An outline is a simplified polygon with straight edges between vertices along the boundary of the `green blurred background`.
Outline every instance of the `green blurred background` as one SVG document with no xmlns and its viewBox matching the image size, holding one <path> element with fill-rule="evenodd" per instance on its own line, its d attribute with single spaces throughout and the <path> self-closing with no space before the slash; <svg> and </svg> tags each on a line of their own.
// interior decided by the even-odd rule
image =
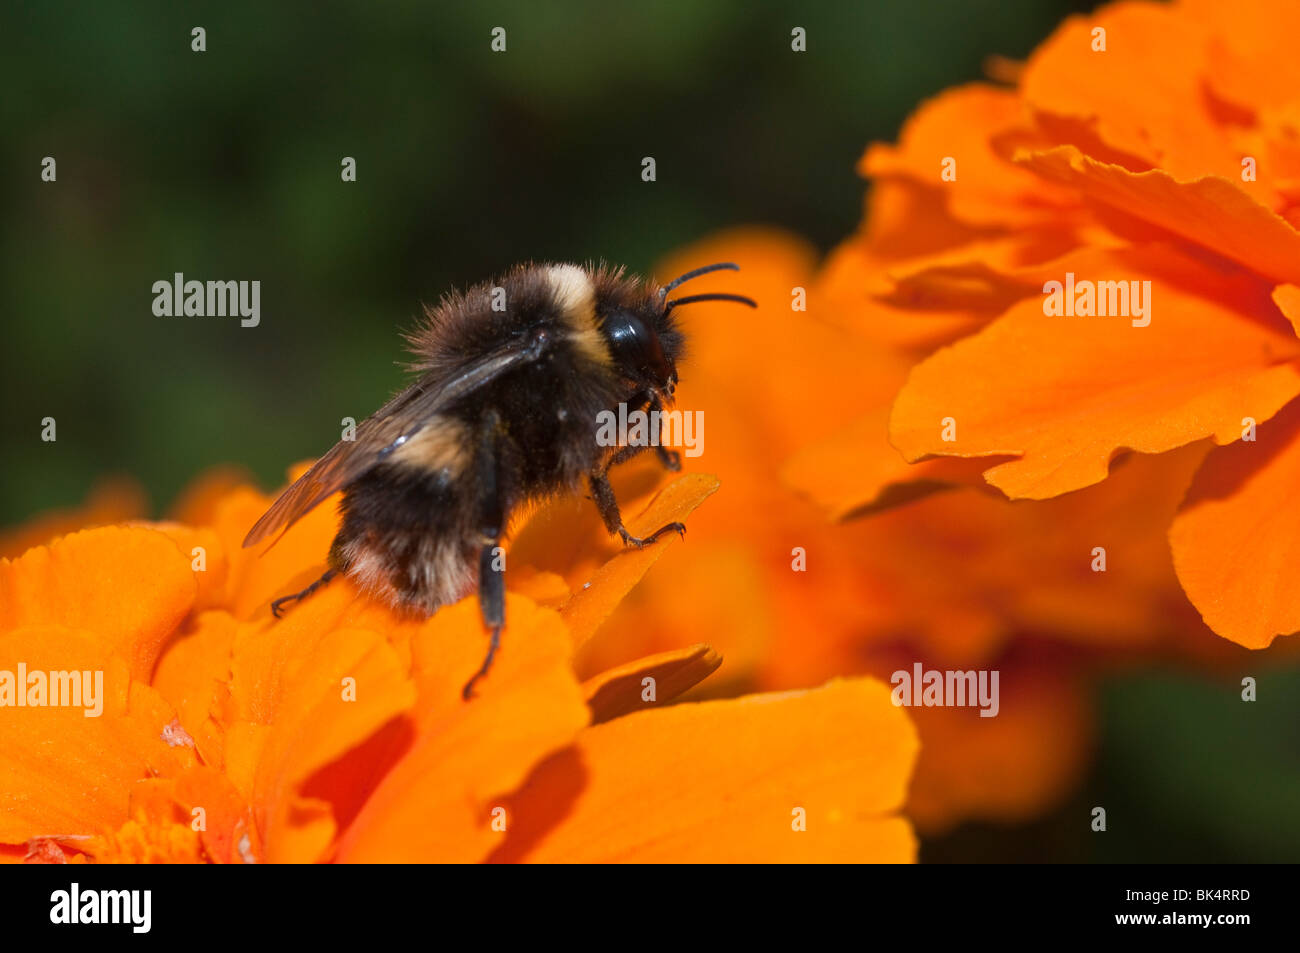
<svg viewBox="0 0 1300 953">
<path fill-rule="evenodd" d="M 785 227 L 828 249 L 858 224 L 864 187 L 852 169 L 868 140 L 891 139 L 920 99 L 980 75 L 988 54 L 1024 57 L 1066 15 L 1095 5 L 1065 0 L 920 0 L 815 4 L 746 0 L 609 3 L 516 2 L 271 5 L 140 3 L 131 6 L 8 2 L 0 16 L 0 99 L 3 103 L 0 258 L 4 337 L 0 350 L 0 526 L 79 501 L 103 475 L 128 473 L 143 483 L 160 513 L 187 481 L 213 465 L 237 461 L 271 488 L 290 462 L 317 455 L 336 440 L 342 416 L 363 417 L 398 385 L 396 333 L 448 287 L 478 281 L 523 258 L 606 259 L 647 271 L 659 257 L 720 227 L 751 222 Z M 1179 675 L 1154 673 L 1111 681 L 1101 697 L 1101 748 L 1095 772 L 1072 804 L 1019 829 L 974 824 L 923 846 L 925 860 L 1269 860 L 1300 858 L 1300 677 L 1270 678 L 1271 692 L 1256 705 Z M 261 326 L 243 330 L 235 318 L 157 318 L 150 285 L 179 271 L 198 279 L 261 279 Z M 1112 834 L 1092 835 L 1082 819 L 1094 803 L 1110 807 Z M 807 28 L 808 53 L 790 53 L 790 29 Z M 356 157 L 358 182 L 340 182 L 341 157 Z M 40 160 L 57 158 L 58 183 L 40 182 Z M 506 27 L 508 52 L 489 51 L 492 27 Z M 57 418 L 58 442 L 40 442 L 40 420 Z M 659 181 L 641 182 L 640 159 L 655 156 Z M 191 27 L 207 29 L 207 52 L 191 52 Z"/>
</svg>

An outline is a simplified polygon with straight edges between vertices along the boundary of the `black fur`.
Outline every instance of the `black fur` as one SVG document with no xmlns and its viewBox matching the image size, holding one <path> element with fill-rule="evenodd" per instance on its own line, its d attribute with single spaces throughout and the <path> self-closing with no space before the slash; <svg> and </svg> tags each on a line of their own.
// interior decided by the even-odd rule
<svg viewBox="0 0 1300 953">
<path fill-rule="evenodd" d="M 601 472 L 613 449 L 597 445 L 598 414 L 628 401 L 644 409 L 647 387 L 672 387 L 669 381 L 648 379 L 637 369 L 617 366 L 610 358 L 603 328 L 609 316 L 629 312 L 654 334 L 674 373 L 684 340 L 663 307 L 658 288 L 605 269 L 587 269 L 594 290 L 596 326 L 605 346 L 599 359 L 572 343 L 573 321 L 562 310 L 545 266 L 520 266 L 498 281 L 482 284 L 444 300 L 408 338 L 425 386 L 434 386 L 506 346 L 526 347 L 540 331 L 547 333 L 545 352 L 535 361 L 516 367 L 443 409 L 440 414 L 459 423 L 463 434 L 475 434 L 490 413 L 498 420 L 488 447 L 466 447 L 470 460 L 455 473 L 402 464 L 380 464 L 345 489 L 341 507 L 342 525 L 331 549 L 331 567 L 345 572 L 355 568 L 356 559 L 347 559 L 349 544 L 361 543 L 388 561 L 388 598 L 400 605 L 429 613 L 447 600 L 434 593 L 416 563 L 428 555 L 421 542 L 433 537 L 458 553 L 467 591 L 474 587 L 484 535 L 480 517 L 484 504 L 481 454 L 490 452 L 495 475 L 495 501 L 505 518 L 522 502 L 578 490 L 592 473 Z M 492 288 L 505 288 L 506 311 L 492 311 Z"/>
</svg>

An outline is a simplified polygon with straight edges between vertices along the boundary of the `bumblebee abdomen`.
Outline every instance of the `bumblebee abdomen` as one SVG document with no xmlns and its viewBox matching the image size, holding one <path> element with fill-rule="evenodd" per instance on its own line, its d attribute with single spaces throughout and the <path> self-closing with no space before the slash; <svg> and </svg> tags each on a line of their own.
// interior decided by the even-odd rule
<svg viewBox="0 0 1300 953">
<path fill-rule="evenodd" d="M 341 505 L 341 525 L 330 552 L 330 566 L 348 574 L 364 590 L 398 608 L 409 609 L 427 614 L 466 595 L 476 587 L 478 543 L 466 518 L 465 473 L 426 469 L 408 462 L 387 464 L 374 468 L 346 489 Z"/>
</svg>

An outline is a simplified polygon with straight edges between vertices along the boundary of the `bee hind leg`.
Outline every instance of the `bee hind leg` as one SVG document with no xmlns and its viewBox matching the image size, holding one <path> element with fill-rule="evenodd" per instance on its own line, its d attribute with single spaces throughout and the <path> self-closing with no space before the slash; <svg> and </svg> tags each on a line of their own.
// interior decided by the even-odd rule
<svg viewBox="0 0 1300 953">
<path fill-rule="evenodd" d="M 594 501 L 610 534 L 618 533 L 625 544 L 639 548 L 652 543 L 668 532 L 675 532 L 684 537 L 686 526 L 679 522 L 668 523 L 645 537 L 637 537 L 630 534 L 624 526 L 614 493 L 607 476 L 603 473 L 589 474 L 589 483 Z"/>
<path fill-rule="evenodd" d="M 479 491 L 479 538 L 481 542 L 479 557 L 479 603 L 484 624 L 491 632 L 488 650 L 480 668 L 464 685 L 461 696 L 467 701 L 473 697 L 475 684 L 489 673 L 500 644 L 501 631 L 504 625 L 505 595 L 504 560 L 501 556 L 500 543 L 505 516 L 497 472 L 496 444 L 499 416 L 494 412 L 488 412 L 481 425 L 476 465 Z"/>
<path fill-rule="evenodd" d="M 283 611 L 281 607 L 286 603 L 297 601 L 305 598 L 330 581 L 337 575 L 337 570 L 330 568 L 317 580 L 300 592 L 276 599 L 271 604 L 271 611 L 276 618 L 281 618 Z"/>
<path fill-rule="evenodd" d="M 489 672 L 500 644 L 500 636 L 504 621 L 505 588 L 504 571 L 497 568 L 499 540 L 495 539 L 484 544 L 480 552 L 479 601 L 484 624 L 491 632 L 488 650 L 480 668 L 465 684 L 462 691 L 463 700 L 468 700 L 473 697 L 475 684 Z"/>
</svg>

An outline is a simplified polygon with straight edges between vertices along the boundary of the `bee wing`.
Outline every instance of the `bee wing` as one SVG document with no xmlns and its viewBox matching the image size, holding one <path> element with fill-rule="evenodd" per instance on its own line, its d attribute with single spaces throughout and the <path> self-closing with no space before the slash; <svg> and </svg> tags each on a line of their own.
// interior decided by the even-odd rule
<svg viewBox="0 0 1300 953">
<path fill-rule="evenodd" d="M 445 380 L 422 379 L 399 393 L 358 426 L 354 440 L 338 442 L 297 480 L 287 488 L 247 534 L 242 546 L 249 547 L 290 526 L 330 496 L 362 476 L 423 427 L 439 411 L 514 367 L 536 358 L 536 348 L 508 347 L 492 353 Z"/>
</svg>

